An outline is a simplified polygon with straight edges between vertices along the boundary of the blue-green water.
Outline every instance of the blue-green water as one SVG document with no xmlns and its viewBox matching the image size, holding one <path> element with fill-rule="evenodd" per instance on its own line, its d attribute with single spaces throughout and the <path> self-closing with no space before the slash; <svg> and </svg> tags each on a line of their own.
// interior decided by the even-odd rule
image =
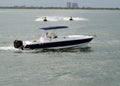
<svg viewBox="0 0 120 86">
<path fill-rule="evenodd" d="M 0 86 L 120 86 L 120 30 L 120 11 L 104 10 L 37 10 L 15 9 L 0 9 Z M 15 39 L 28 40 L 35 39 L 39 38 L 43 31 L 38 28 L 48 26 L 53 26 L 56 25 L 66 25 L 70 27 L 69 29 L 54 31 L 60 35 L 78 34 L 93 35 L 97 35 L 94 39 L 88 46 L 88 48 L 84 49 L 77 49 L 58 51 L 26 51 L 20 52 L 13 48 L 12 44 Z M 47 22 L 43 22 L 41 19 L 46 16 L 50 20 Z M 76 19 L 73 21 L 66 21 L 71 16 Z"/>
</svg>

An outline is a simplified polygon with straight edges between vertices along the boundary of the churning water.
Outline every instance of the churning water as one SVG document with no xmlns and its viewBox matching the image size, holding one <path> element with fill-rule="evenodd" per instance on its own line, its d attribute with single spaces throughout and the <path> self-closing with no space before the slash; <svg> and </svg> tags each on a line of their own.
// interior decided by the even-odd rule
<svg viewBox="0 0 120 86">
<path fill-rule="evenodd" d="M 45 10 L 11 9 L 0 9 L 0 86 L 75 86 L 119 86 L 120 84 L 120 29 L 120 11 L 104 10 L 49 10 Z M 24 40 L 28 40 L 37 39 L 42 35 L 42 31 L 38 28 L 48 26 L 57 26 L 64 25 L 69 26 L 69 29 L 61 30 L 56 30 L 55 32 L 60 35 L 78 34 L 91 35 L 97 35 L 90 43 L 87 48 L 83 49 L 79 49 L 55 50 L 37 50 L 22 51 L 18 50 L 13 47 L 13 41 L 17 39 Z M 43 22 L 43 16 L 48 18 L 48 22 Z M 74 20 L 69 22 L 68 17 L 72 16 Z"/>
</svg>

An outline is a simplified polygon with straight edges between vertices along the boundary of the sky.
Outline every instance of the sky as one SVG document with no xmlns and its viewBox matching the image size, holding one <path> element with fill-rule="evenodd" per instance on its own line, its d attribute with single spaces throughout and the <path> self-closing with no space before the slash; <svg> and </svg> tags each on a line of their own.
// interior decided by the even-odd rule
<svg viewBox="0 0 120 86">
<path fill-rule="evenodd" d="M 41 6 L 46 7 L 44 6 L 48 7 L 52 7 L 50 6 L 57 7 L 55 6 L 60 7 L 66 7 L 66 4 L 67 2 L 78 3 L 78 6 L 81 7 L 100 7 L 115 8 L 120 8 L 120 0 L 0 0 L 0 6 Z"/>
</svg>

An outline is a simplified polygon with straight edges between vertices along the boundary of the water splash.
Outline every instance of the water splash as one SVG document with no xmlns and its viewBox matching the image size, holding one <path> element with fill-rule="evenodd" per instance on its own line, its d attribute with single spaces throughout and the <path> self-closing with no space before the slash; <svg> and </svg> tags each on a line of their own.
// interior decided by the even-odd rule
<svg viewBox="0 0 120 86">
<path fill-rule="evenodd" d="M 41 51 L 42 50 L 23 50 L 14 48 L 14 46 L 1 46 L 0 49 L 0 51 L 12 51 L 16 53 L 37 53 Z"/>
<path fill-rule="evenodd" d="M 18 50 L 16 49 L 12 46 L 2 46 L 1 48 L 0 46 L 0 50 Z"/>
<path fill-rule="evenodd" d="M 52 22 L 57 21 L 69 21 L 70 17 L 58 16 L 46 16 L 47 20 L 50 21 L 54 21 Z M 88 19 L 84 18 L 76 17 L 72 17 L 73 21 L 88 21 Z M 45 18 L 41 16 L 41 17 L 36 18 L 35 21 L 43 21 L 44 19 Z"/>
<path fill-rule="evenodd" d="M 11 51 L 17 53 L 41 53 L 52 52 L 56 53 L 54 52 L 91 52 L 91 48 L 90 47 L 82 48 L 75 48 L 61 49 L 56 50 L 52 49 L 39 49 L 29 50 L 25 50 L 17 49 L 12 46 L 2 46 L 1 48 L 0 46 L 0 51 Z"/>
</svg>

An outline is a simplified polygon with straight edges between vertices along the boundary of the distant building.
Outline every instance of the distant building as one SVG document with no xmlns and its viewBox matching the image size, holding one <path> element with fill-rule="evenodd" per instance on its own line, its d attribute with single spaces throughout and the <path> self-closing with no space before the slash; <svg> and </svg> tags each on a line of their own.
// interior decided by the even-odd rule
<svg viewBox="0 0 120 86">
<path fill-rule="evenodd" d="M 67 8 L 78 8 L 78 6 L 79 8 L 78 3 L 67 2 Z"/>
<path fill-rule="evenodd" d="M 71 2 L 67 2 L 67 8 L 72 8 L 72 3 Z"/>
<path fill-rule="evenodd" d="M 72 3 L 72 8 L 78 8 L 78 3 Z"/>
</svg>

